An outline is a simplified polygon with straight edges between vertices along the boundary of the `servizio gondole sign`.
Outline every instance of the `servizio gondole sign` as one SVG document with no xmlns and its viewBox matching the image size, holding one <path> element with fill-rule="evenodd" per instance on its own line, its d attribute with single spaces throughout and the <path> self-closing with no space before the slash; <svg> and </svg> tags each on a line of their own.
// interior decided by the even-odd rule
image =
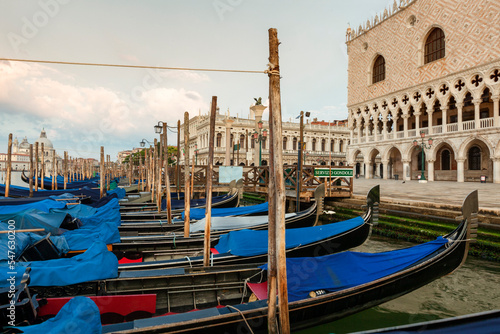
<svg viewBox="0 0 500 334">
<path fill-rule="evenodd" d="M 317 177 L 330 177 L 330 170 L 331 172 L 331 177 L 353 177 L 354 175 L 354 169 L 352 168 L 349 169 L 345 168 L 332 168 L 330 169 L 315 169 L 314 172 L 314 176 Z"/>
</svg>

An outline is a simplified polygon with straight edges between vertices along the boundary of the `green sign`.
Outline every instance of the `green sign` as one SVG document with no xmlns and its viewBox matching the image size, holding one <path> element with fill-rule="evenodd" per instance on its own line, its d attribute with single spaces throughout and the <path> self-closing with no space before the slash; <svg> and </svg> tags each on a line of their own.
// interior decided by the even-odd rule
<svg viewBox="0 0 500 334">
<path fill-rule="evenodd" d="M 354 170 L 351 168 L 331 168 L 331 177 L 353 177 L 354 175 Z M 317 177 L 330 177 L 330 169 L 315 169 L 314 172 L 314 176 Z"/>
</svg>

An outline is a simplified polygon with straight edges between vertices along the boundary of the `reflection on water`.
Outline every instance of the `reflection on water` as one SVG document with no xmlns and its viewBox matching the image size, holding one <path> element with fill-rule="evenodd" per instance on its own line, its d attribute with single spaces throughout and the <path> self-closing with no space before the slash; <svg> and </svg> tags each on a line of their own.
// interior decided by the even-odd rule
<svg viewBox="0 0 500 334">
<path fill-rule="evenodd" d="M 456 271 L 404 296 L 359 313 L 334 322 L 298 332 L 302 334 L 321 333 L 333 333 L 337 334 L 420 322 L 479 312 L 496 309 L 500 309 L 500 264 L 469 257 L 464 265 Z M 379 252 L 411 246 L 415 244 L 376 236 L 372 236 L 365 244 L 352 250 L 366 252 Z"/>
</svg>

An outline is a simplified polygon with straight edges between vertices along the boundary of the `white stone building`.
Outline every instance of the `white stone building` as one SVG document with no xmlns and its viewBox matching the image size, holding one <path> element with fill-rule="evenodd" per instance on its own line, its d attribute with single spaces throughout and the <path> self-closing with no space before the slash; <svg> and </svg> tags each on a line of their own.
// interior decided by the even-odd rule
<svg viewBox="0 0 500 334">
<path fill-rule="evenodd" d="M 214 164 L 225 165 L 259 165 L 259 154 L 260 144 L 253 139 L 253 134 L 259 129 L 258 125 L 266 106 L 250 106 L 250 113 L 249 118 L 243 118 L 217 113 L 216 118 L 215 133 Z M 346 164 L 346 153 L 349 142 L 349 130 L 345 121 L 335 121 L 331 123 L 304 118 L 305 164 L 311 165 L 330 164 L 338 166 Z M 191 163 L 193 158 L 198 165 L 205 165 L 208 161 L 209 133 L 209 114 L 192 117 L 189 122 L 190 142 L 189 154 Z M 284 164 L 289 165 L 297 164 L 298 154 L 298 143 L 300 138 L 299 123 L 298 122 L 283 122 L 282 128 L 283 140 L 283 158 Z M 269 138 L 263 138 L 261 152 L 263 166 L 268 164 L 269 158 Z M 181 151 L 184 146 L 184 125 L 181 124 Z M 269 128 L 268 120 L 262 120 L 262 131 Z M 240 149 L 233 152 L 232 148 L 237 144 L 240 144 Z M 185 163 L 181 152 L 181 164 Z"/>
<path fill-rule="evenodd" d="M 478 0 L 401 0 L 379 15 L 354 29 L 347 29 L 347 43 L 349 60 L 348 71 L 348 92 L 349 128 L 351 132 L 351 144 L 348 151 L 347 160 L 349 164 L 356 165 L 357 170 L 367 178 L 375 177 L 392 178 L 396 175 L 405 180 L 420 178 L 422 168 L 421 133 L 425 135 L 425 140 L 432 138 L 433 142 L 430 148 L 424 150 L 425 177 L 429 180 L 479 181 L 483 175 L 487 182 L 500 183 L 500 1 Z"/>
</svg>

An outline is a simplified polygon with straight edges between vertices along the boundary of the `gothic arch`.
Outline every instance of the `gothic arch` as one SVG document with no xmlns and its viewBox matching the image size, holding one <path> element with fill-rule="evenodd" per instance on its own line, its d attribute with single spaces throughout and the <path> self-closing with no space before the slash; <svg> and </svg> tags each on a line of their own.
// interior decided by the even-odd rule
<svg viewBox="0 0 500 334">
<path fill-rule="evenodd" d="M 373 74 L 375 63 L 380 56 L 384 59 L 384 75 L 385 79 L 387 77 L 387 73 L 386 68 L 387 70 L 387 64 L 385 60 L 386 59 L 382 54 L 377 52 L 372 57 L 369 62 L 369 66 L 367 70 L 367 75 L 368 73 L 367 80 L 367 84 L 370 85 L 380 82 L 384 81 L 386 79 L 375 82 L 373 82 Z"/>
<path fill-rule="evenodd" d="M 458 153 L 457 158 L 464 159 L 468 158 L 467 157 L 467 152 L 470 147 L 471 146 L 475 143 L 479 142 L 484 144 L 484 146 L 488 149 L 490 157 L 494 155 L 492 143 L 486 138 L 480 135 L 478 136 L 471 136 L 469 137 L 461 144 L 459 150 L 458 148 Z"/>
<path fill-rule="evenodd" d="M 458 149 L 453 142 L 452 142 L 447 139 L 439 139 L 434 142 L 429 153 L 429 159 L 431 160 L 435 160 L 438 158 L 436 154 L 443 146 L 448 145 L 450 146 L 456 158 L 458 155 Z"/>
</svg>

